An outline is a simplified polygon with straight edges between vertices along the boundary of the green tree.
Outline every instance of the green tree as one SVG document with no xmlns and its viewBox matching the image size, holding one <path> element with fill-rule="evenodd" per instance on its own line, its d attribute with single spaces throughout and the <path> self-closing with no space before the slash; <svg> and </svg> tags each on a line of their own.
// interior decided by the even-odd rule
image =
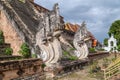
<svg viewBox="0 0 120 80">
<path fill-rule="evenodd" d="M 117 50 L 120 51 L 120 44 L 117 46 Z"/>
<path fill-rule="evenodd" d="M 109 32 L 108 33 L 110 37 L 112 33 L 117 40 L 117 45 L 120 45 L 120 20 L 115 20 L 117 21 L 114 21 L 110 27 Z"/>
<path fill-rule="evenodd" d="M 107 46 L 108 46 L 108 38 L 105 38 L 104 41 L 104 45 Z"/>
<path fill-rule="evenodd" d="M 114 36 L 117 40 L 117 44 L 118 48 L 117 48 L 120 52 L 120 20 L 115 20 L 117 21 L 114 21 L 110 27 L 109 32 L 108 33 L 110 37 L 112 33 Z"/>
<path fill-rule="evenodd" d="M 26 43 L 23 43 L 21 46 L 21 50 L 18 52 L 22 55 L 23 55 L 24 58 L 29 58 L 31 55 L 29 47 Z"/>
</svg>

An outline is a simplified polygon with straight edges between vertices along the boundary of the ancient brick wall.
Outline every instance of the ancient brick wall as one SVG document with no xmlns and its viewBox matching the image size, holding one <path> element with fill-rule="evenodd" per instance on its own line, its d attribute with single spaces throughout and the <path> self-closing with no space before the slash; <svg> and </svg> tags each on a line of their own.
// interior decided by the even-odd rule
<svg viewBox="0 0 120 80">
<path fill-rule="evenodd" d="M 11 45 L 12 50 L 13 48 L 13 55 L 19 55 L 18 51 L 20 50 L 20 46 L 21 46 L 23 42 L 15 30 L 11 25 L 12 25 L 8 19 L 5 15 L 4 12 L 1 11 L 0 18 L 0 30 L 2 30 L 4 34 L 5 38 L 5 43 L 10 43 Z"/>
<path fill-rule="evenodd" d="M 0 80 L 44 80 L 42 79 L 44 74 L 43 75 L 43 71 L 42 64 L 43 64 L 42 60 L 38 59 L 24 59 L 20 60 L 16 60 L 6 61 L 1 61 L 0 64 Z"/>
</svg>

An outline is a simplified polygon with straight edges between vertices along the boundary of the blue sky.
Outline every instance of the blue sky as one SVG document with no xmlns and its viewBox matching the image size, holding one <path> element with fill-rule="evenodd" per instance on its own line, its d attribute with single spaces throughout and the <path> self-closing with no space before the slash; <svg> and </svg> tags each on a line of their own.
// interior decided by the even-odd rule
<svg viewBox="0 0 120 80">
<path fill-rule="evenodd" d="M 91 31 L 96 38 L 101 42 L 102 42 L 104 38 L 108 37 L 107 33 L 109 29 L 111 24 L 116 20 L 120 19 L 120 0 L 35 0 L 36 3 L 42 6 L 47 8 L 48 9 L 52 10 L 52 8 L 55 3 L 59 3 L 60 13 L 64 18 L 65 21 L 68 22 L 81 24 L 83 20 L 84 21 L 85 21 L 87 25 L 86 25 L 89 31 Z"/>
</svg>

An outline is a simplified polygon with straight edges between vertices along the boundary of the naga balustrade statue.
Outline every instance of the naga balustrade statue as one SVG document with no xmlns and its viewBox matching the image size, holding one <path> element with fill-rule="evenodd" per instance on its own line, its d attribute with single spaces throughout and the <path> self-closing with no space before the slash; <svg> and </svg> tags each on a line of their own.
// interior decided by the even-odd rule
<svg viewBox="0 0 120 80">
<path fill-rule="evenodd" d="M 39 54 L 38 52 L 38 57 L 42 58 L 43 60 L 46 64 L 47 65 L 55 64 L 59 63 L 59 62 L 63 56 L 63 50 L 66 50 L 71 48 L 75 48 L 75 50 L 69 53 L 73 56 L 75 56 L 79 58 L 77 59 L 82 59 L 86 58 L 88 54 L 88 50 L 87 46 L 85 42 L 85 38 L 87 37 L 87 30 L 85 26 L 85 25 L 84 21 L 77 31 L 72 37 L 72 43 L 69 42 L 66 38 L 69 37 L 69 33 L 65 33 L 68 35 L 65 37 L 64 33 L 65 34 L 64 28 L 60 21 L 59 11 L 58 4 L 55 4 L 54 9 L 53 7 L 53 11 L 50 12 L 45 14 L 41 14 L 40 17 L 40 26 L 39 24 L 40 28 L 38 30 L 36 37 L 36 46 L 39 48 L 40 52 Z M 62 46 L 65 45 L 64 47 Z M 42 29 L 41 27 L 42 25 Z"/>
</svg>

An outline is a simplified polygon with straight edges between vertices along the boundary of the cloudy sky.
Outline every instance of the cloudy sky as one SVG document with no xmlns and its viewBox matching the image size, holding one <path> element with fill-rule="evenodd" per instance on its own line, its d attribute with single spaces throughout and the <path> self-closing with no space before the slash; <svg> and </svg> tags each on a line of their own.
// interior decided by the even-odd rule
<svg viewBox="0 0 120 80">
<path fill-rule="evenodd" d="M 65 21 L 68 22 L 76 23 L 81 24 L 83 20 L 84 21 L 85 21 L 87 25 L 86 25 L 89 31 L 91 31 L 100 42 L 102 42 L 104 38 L 108 37 L 107 33 L 110 27 L 111 23 L 115 21 L 116 20 L 120 19 L 120 0 L 35 0 L 36 3 L 51 10 L 53 6 L 55 3 L 59 3 L 60 13 L 64 18 Z"/>
</svg>

